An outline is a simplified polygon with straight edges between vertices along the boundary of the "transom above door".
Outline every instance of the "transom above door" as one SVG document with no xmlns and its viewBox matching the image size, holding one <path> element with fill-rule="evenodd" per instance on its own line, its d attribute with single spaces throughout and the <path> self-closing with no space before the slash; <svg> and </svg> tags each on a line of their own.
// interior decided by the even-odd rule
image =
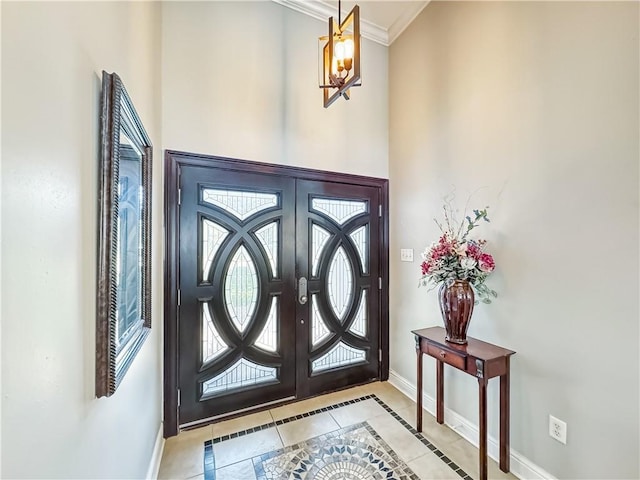
<svg viewBox="0 0 640 480">
<path fill-rule="evenodd" d="M 177 433 L 178 425 L 187 426 L 255 406 L 301 398 L 379 378 L 387 379 L 388 365 L 385 352 L 388 341 L 386 282 L 386 223 L 381 213 L 386 199 L 386 181 L 381 180 L 167 152 L 166 201 L 168 251 L 165 299 L 165 437 Z"/>
</svg>

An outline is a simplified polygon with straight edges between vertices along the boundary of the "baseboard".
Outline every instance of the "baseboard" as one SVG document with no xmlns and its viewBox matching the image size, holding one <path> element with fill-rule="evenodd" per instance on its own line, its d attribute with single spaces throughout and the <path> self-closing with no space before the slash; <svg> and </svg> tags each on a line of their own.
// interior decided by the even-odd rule
<svg viewBox="0 0 640 480">
<path fill-rule="evenodd" d="M 542 479 L 554 480 L 556 478 L 518 452 L 511 448 L 510 459 L 510 469 L 512 474 L 521 479 L 544 480 Z M 445 424 L 451 428 L 476 447 L 478 447 L 479 427 L 461 415 L 445 406 L 444 418 Z M 401 392 L 410 398 L 415 401 L 416 395 L 416 385 L 394 371 L 390 369 L 389 374 L 389 382 Z M 493 459 L 498 461 L 499 455 L 499 441 L 489 434 L 487 444 L 488 455 Z M 435 399 L 423 392 L 423 408 L 435 417 Z"/>
<path fill-rule="evenodd" d="M 149 465 L 147 473 L 145 478 L 149 480 L 155 480 L 158 478 L 159 470 L 163 452 L 164 445 L 165 441 L 163 437 L 163 424 L 161 421 L 156 438 L 152 455 Z"/>
</svg>

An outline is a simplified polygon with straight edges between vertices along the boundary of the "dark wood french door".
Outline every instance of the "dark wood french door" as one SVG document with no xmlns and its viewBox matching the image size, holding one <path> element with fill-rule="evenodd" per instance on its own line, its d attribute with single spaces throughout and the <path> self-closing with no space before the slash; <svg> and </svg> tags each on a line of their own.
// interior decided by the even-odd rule
<svg viewBox="0 0 640 480">
<path fill-rule="evenodd" d="M 176 427 L 165 428 L 166 437 L 179 425 L 186 426 L 232 412 L 271 402 L 304 397 L 386 376 L 386 366 L 379 363 L 386 344 L 386 300 L 382 296 L 386 262 L 382 216 L 383 189 L 378 185 L 356 184 L 363 177 L 317 174 L 315 179 L 312 171 L 216 159 L 176 162 L 169 151 L 166 158 L 173 168 L 170 176 L 175 178 L 176 195 L 168 192 L 167 205 L 174 197 L 178 208 L 167 207 L 168 231 L 173 224 L 176 232 L 167 232 L 168 251 L 176 253 L 168 256 L 166 284 L 169 289 L 166 302 L 165 355 L 165 421 Z"/>
<path fill-rule="evenodd" d="M 297 386 L 298 396 L 303 397 L 377 378 L 379 373 L 379 274 L 379 193 L 378 188 L 323 181 L 297 180 L 296 219 L 296 258 L 298 286 L 297 319 L 297 363 L 298 367 Z M 306 288 L 301 288 L 301 283 L 306 283 Z"/>
<path fill-rule="evenodd" d="M 295 395 L 295 351 L 288 346 L 295 343 L 295 258 L 289 253 L 295 249 L 295 181 L 288 178 L 241 172 L 227 172 L 204 167 L 184 167 L 181 171 L 180 204 L 179 347 L 180 423 L 186 423 Z"/>
</svg>

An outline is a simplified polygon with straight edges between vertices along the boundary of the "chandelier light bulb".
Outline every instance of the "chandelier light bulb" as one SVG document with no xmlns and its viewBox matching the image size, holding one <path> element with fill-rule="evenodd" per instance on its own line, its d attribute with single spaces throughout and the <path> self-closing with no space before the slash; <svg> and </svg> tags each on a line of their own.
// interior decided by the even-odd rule
<svg viewBox="0 0 640 480">
<path fill-rule="evenodd" d="M 338 40 L 334 45 L 334 55 L 338 60 L 339 61 L 343 61 L 345 58 L 345 42 L 341 40 Z"/>
<path fill-rule="evenodd" d="M 344 44 L 345 56 L 343 62 L 342 62 L 344 67 L 347 71 L 351 70 L 353 62 L 354 48 L 353 39 L 348 39 L 343 42 Z"/>
<path fill-rule="evenodd" d="M 348 38 L 344 42 L 340 42 L 344 45 L 344 58 L 347 59 L 353 59 L 354 53 L 354 43 L 352 39 Z"/>
</svg>

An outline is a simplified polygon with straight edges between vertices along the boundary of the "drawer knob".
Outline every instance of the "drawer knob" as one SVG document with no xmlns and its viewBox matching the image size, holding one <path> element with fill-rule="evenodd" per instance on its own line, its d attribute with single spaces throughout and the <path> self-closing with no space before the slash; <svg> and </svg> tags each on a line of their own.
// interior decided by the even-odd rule
<svg viewBox="0 0 640 480">
<path fill-rule="evenodd" d="M 439 353 L 440 357 L 444 358 L 446 354 L 444 353 L 446 352 L 442 351 Z"/>
</svg>

